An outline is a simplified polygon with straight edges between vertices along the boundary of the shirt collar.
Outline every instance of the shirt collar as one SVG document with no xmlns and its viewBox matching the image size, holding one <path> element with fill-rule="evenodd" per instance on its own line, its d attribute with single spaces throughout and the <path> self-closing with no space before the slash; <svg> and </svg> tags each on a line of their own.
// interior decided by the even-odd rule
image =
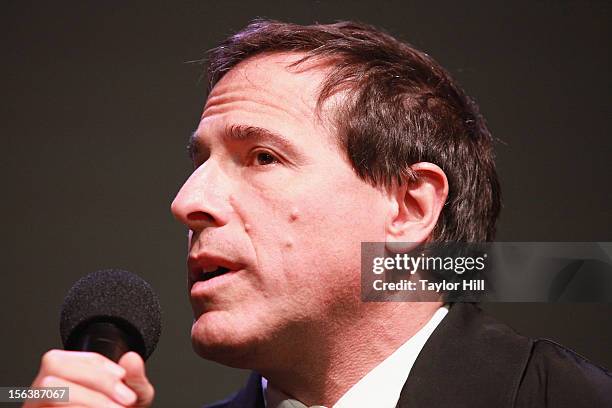
<svg viewBox="0 0 612 408">
<path fill-rule="evenodd" d="M 394 352 L 373 369 L 354 385 L 334 404 L 333 408 L 351 408 L 359 406 L 374 406 L 382 408 L 394 408 L 397 404 L 403 386 L 417 357 L 430 336 L 448 312 L 448 306 L 444 305 L 438 309 L 424 326 Z M 269 385 L 267 380 L 262 375 L 261 382 L 266 408 L 276 408 L 281 402 L 291 397 Z"/>
</svg>

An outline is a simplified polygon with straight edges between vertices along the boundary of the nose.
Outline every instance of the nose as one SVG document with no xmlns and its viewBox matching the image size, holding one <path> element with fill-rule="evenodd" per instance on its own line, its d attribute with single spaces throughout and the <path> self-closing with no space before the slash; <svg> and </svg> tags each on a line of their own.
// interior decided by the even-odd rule
<svg viewBox="0 0 612 408">
<path fill-rule="evenodd" d="M 171 210 L 176 219 L 187 226 L 191 231 L 198 231 L 208 227 L 220 227 L 227 223 L 231 209 L 228 198 L 229 194 L 228 188 L 229 182 L 215 163 L 209 160 L 194 171 L 178 192 L 171 205 Z"/>
</svg>

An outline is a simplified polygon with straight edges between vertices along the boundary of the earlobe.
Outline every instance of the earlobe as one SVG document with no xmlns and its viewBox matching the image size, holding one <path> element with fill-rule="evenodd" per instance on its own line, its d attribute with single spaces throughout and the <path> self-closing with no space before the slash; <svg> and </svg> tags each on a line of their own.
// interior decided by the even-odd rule
<svg viewBox="0 0 612 408">
<path fill-rule="evenodd" d="M 411 168 L 417 176 L 416 181 L 408 181 L 404 184 L 394 187 L 390 192 L 394 201 L 394 212 L 388 221 L 386 246 L 389 251 L 396 253 L 407 252 L 415 246 L 428 240 L 433 232 L 448 195 L 448 182 L 445 174 L 439 166 L 426 162 L 415 163 Z"/>
</svg>

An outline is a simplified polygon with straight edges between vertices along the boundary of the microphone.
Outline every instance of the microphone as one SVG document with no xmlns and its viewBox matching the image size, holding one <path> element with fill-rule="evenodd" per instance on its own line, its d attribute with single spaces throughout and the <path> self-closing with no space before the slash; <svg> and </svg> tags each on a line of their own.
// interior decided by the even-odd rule
<svg viewBox="0 0 612 408">
<path fill-rule="evenodd" d="M 60 318 L 60 333 L 65 350 L 97 352 L 116 362 L 128 351 L 135 351 L 146 361 L 156 347 L 161 331 L 161 310 L 158 298 L 149 284 L 137 275 L 118 269 L 108 269 L 91 273 L 78 280 L 69 291 L 62 306 Z"/>
</svg>

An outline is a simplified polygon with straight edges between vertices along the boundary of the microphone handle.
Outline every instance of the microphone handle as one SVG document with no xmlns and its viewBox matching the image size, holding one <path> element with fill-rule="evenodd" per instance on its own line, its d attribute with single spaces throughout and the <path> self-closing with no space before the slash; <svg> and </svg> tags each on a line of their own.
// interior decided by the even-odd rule
<svg viewBox="0 0 612 408">
<path fill-rule="evenodd" d="M 66 349 L 78 351 L 89 351 L 96 352 L 105 356 L 114 362 L 118 362 L 122 355 L 131 350 L 136 350 L 131 345 L 130 339 L 126 332 L 114 323 L 105 321 L 98 321 L 87 324 L 87 327 L 80 331 L 80 335 L 76 336 L 71 343 Z"/>
</svg>

